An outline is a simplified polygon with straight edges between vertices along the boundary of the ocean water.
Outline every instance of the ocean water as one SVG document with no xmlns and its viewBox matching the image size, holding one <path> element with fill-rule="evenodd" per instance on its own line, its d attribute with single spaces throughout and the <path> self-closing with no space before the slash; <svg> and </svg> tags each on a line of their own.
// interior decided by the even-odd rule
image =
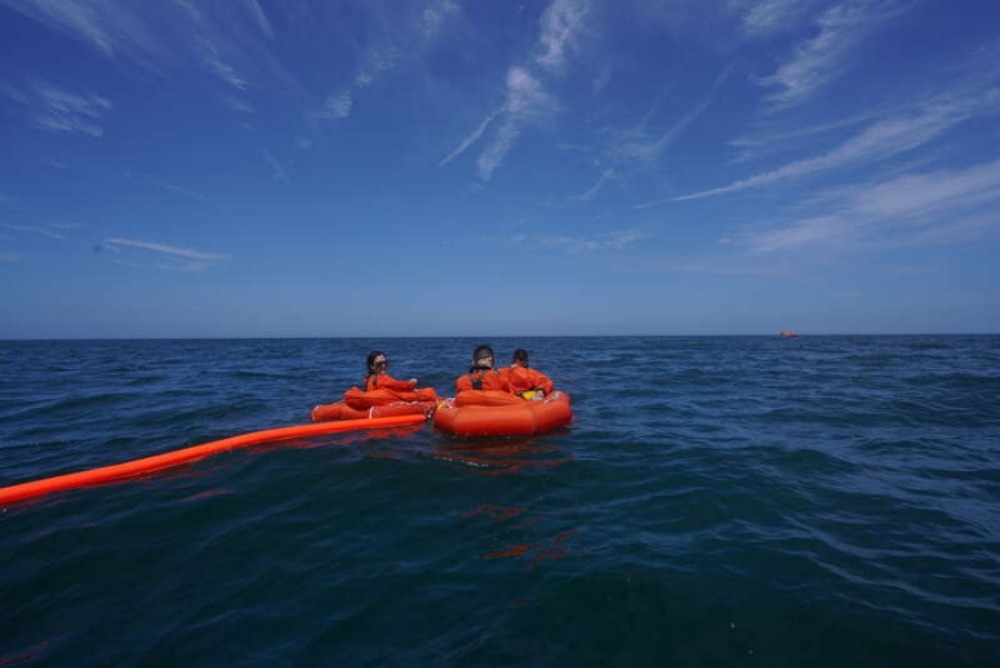
<svg viewBox="0 0 1000 668">
<path fill-rule="evenodd" d="M 1000 665 L 1000 336 L 810 337 L 792 339 L 761 337 L 493 339 L 502 359 L 519 346 L 572 397 L 575 418 L 569 429 L 526 440 L 459 441 L 430 426 L 332 435 L 232 451 L 140 479 L 65 492 L 0 508 L 0 666 L 995 666 Z M 146 456 L 250 431 L 307 422 L 312 405 L 331 402 L 362 376 L 365 355 L 374 347 L 389 353 L 395 377 L 415 377 L 447 396 L 478 339 L 393 339 L 0 342 L 0 486 Z"/>
</svg>

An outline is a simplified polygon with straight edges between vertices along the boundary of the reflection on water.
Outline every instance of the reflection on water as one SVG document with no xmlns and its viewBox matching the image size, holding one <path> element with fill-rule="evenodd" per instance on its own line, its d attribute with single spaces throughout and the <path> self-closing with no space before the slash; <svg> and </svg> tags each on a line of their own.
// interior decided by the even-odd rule
<svg viewBox="0 0 1000 668">
<path fill-rule="evenodd" d="M 471 519 L 481 516 L 488 517 L 501 524 L 515 519 L 520 520 L 510 524 L 505 529 L 517 535 L 517 543 L 479 554 L 481 559 L 530 559 L 526 569 L 533 570 L 544 562 L 560 560 L 568 554 L 567 542 L 581 531 L 576 528 L 561 531 L 553 535 L 524 540 L 526 533 L 534 534 L 540 531 L 547 533 L 544 525 L 562 521 L 556 519 L 556 514 L 534 511 L 519 507 L 508 507 L 487 503 L 479 506 L 473 510 L 460 513 L 463 518 Z"/>
<path fill-rule="evenodd" d="M 6 656 L 0 656 L 0 666 L 17 664 L 22 663 L 32 663 L 45 657 L 56 643 L 62 639 L 61 635 L 53 638 L 46 639 L 27 648 Z"/>
<path fill-rule="evenodd" d="M 538 542 L 522 543 L 505 548 L 485 553 L 479 556 L 486 559 L 531 557 L 531 561 L 528 566 L 529 570 L 536 568 L 544 561 L 555 561 L 561 559 L 567 555 L 567 549 L 566 544 L 569 538 L 579 533 L 578 529 L 564 531 L 551 537 Z"/>
<path fill-rule="evenodd" d="M 473 517 L 477 515 L 486 515 L 491 517 L 496 520 L 507 520 L 518 516 L 525 512 L 525 508 L 509 507 L 503 507 L 487 503 L 480 506 L 472 511 L 463 512 L 462 517 Z"/>
<path fill-rule="evenodd" d="M 510 475 L 533 469 L 551 469 L 572 461 L 572 455 L 558 445 L 539 443 L 537 438 L 465 441 L 451 441 L 437 446 L 433 449 L 432 456 L 437 459 L 452 461 L 476 468 L 484 475 Z"/>
</svg>

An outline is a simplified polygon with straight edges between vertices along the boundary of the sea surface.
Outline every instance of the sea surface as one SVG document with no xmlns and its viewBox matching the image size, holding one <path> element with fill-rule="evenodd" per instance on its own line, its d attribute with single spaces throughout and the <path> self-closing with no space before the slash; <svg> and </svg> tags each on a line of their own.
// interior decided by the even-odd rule
<svg viewBox="0 0 1000 668">
<path fill-rule="evenodd" d="M 0 508 L 0 666 L 844 666 L 1000 666 L 1000 336 L 776 336 L 664 338 L 497 338 L 489 341 L 503 360 L 518 346 L 530 349 L 533 364 L 573 398 L 574 422 L 564 430 L 525 440 L 460 441 L 427 425 L 331 435 L 235 450 L 138 479 L 54 494 Z M 361 379 L 368 350 L 385 350 L 397 378 L 415 377 L 447 397 L 479 338 L 40 341 L 0 342 L 0 487 L 146 456 L 256 430 L 306 423 L 312 405 L 332 402 Z"/>
</svg>

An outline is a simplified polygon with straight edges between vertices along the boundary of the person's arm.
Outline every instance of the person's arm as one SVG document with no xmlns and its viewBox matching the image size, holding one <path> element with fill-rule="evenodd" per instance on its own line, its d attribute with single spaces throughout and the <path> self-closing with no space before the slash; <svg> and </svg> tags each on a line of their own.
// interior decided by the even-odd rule
<svg viewBox="0 0 1000 668">
<path fill-rule="evenodd" d="M 511 382 L 511 369 L 507 367 L 503 367 L 498 370 L 498 381 L 501 391 L 514 392 Z"/>
<path fill-rule="evenodd" d="M 536 370 L 531 370 L 533 374 L 532 382 L 533 386 L 543 391 L 547 395 L 552 393 L 554 385 L 553 381 L 546 375 Z"/>
<path fill-rule="evenodd" d="M 414 389 L 417 383 L 416 379 L 405 380 L 405 381 L 396 379 L 387 374 L 383 374 L 379 376 L 378 383 L 379 388 L 394 391 L 410 391 Z"/>
</svg>

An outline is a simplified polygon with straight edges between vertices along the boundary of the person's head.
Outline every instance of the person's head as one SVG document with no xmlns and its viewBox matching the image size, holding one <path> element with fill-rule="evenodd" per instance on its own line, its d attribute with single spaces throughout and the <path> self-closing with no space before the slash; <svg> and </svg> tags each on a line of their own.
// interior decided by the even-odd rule
<svg viewBox="0 0 1000 668">
<path fill-rule="evenodd" d="M 480 345 L 475 348 L 472 359 L 473 367 L 478 367 L 493 368 L 494 364 L 494 355 L 491 347 L 487 345 Z"/>
<path fill-rule="evenodd" d="M 387 370 L 389 365 L 389 361 L 386 355 L 382 352 L 377 350 L 370 353 L 367 358 L 367 368 L 369 375 L 381 373 Z"/>
<path fill-rule="evenodd" d="M 511 359 L 511 366 L 520 366 L 525 368 L 529 368 L 529 357 L 528 352 L 524 349 L 518 349 L 513 352 Z"/>
</svg>

